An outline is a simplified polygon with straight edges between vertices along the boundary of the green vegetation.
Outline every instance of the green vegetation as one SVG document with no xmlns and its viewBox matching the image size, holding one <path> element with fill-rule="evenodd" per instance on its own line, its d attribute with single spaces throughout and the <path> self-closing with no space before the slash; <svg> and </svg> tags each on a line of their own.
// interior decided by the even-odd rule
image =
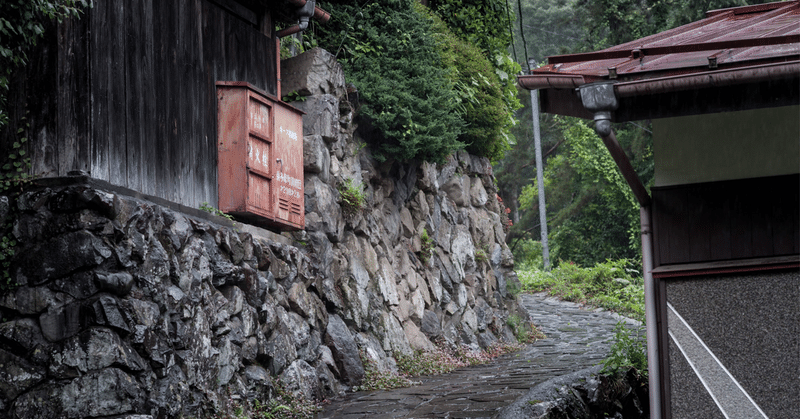
<svg viewBox="0 0 800 419">
<path fill-rule="evenodd" d="M 275 381 L 275 390 L 276 393 L 272 399 L 265 403 L 255 400 L 252 402 L 246 400 L 242 402 L 228 398 L 227 413 L 218 414 L 213 417 L 215 419 L 311 419 L 323 409 L 320 404 L 292 394 L 286 390 L 280 381 Z"/>
<path fill-rule="evenodd" d="M 522 284 L 523 290 L 533 292 L 546 291 L 551 295 L 570 301 L 610 310 L 631 318 L 644 322 L 644 295 L 642 279 L 632 260 L 619 260 L 600 263 L 591 268 L 583 268 L 571 263 L 562 263 L 550 272 L 534 269 L 517 272 Z"/>
<path fill-rule="evenodd" d="M 615 328 L 615 336 L 609 356 L 604 360 L 602 373 L 607 374 L 616 374 L 621 368 L 632 366 L 645 376 L 647 375 L 647 359 L 645 341 L 640 335 L 641 328 L 638 328 L 634 331 L 627 328 L 624 322 L 618 322 Z"/>
<path fill-rule="evenodd" d="M 423 263 L 427 263 L 432 257 L 435 249 L 435 245 L 426 228 L 423 230 L 420 236 L 421 244 L 421 249 L 419 253 L 419 258 Z"/>
<path fill-rule="evenodd" d="M 231 215 L 227 214 L 216 208 L 212 206 L 207 202 L 203 202 L 199 207 L 200 210 L 207 212 L 213 215 L 223 217 L 231 221 L 234 221 L 234 219 Z"/>
<path fill-rule="evenodd" d="M 369 3 L 361 7 L 357 5 L 320 3 L 333 14 L 329 23 L 319 27 L 321 47 L 337 52 L 348 80 L 358 88 L 360 103 L 359 113 L 368 119 L 382 138 L 372 155 L 380 161 L 392 158 L 404 161 L 414 159 L 433 161 L 443 161 L 445 157 L 464 146 L 457 139 L 464 125 L 457 111 L 458 99 L 442 62 L 436 40 L 431 35 L 431 22 L 415 10 L 412 0 L 390 0 Z"/>
<path fill-rule="evenodd" d="M 9 122 L 9 115 L 6 108 L 6 99 L 12 74 L 17 68 L 25 65 L 28 60 L 27 54 L 37 43 L 44 33 L 47 22 L 52 21 L 60 21 L 71 16 L 78 16 L 82 8 L 88 7 L 91 1 L 81 0 L 4 0 L 0 5 L 0 132 Z"/>
<path fill-rule="evenodd" d="M 395 159 L 405 161 L 413 159 L 440 162 L 453 152 L 466 147 L 469 152 L 499 159 L 512 140 L 510 129 L 516 123 L 512 113 L 518 108 L 514 76 L 520 68 L 505 52 L 510 37 L 502 26 L 487 31 L 485 6 L 490 5 L 494 11 L 500 3 L 494 0 L 464 4 L 454 1 L 436 2 L 432 11 L 413 0 L 320 2 L 321 7 L 332 12 L 331 22 L 316 27 L 315 42 L 337 55 L 350 82 L 358 88 L 360 105 L 359 114 L 366 119 L 378 139 L 373 156 L 379 160 Z M 449 13 L 450 9 L 457 6 L 462 11 L 456 16 Z M 507 24 L 507 16 L 503 14 L 502 24 Z M 480 15 L 480 21 L 471 20 Z"/>
<path fill-rule="evenodd" d="M 502 355 L 520 350 L 524 345 L 520 343 L 505 343 L 499 342 L 486 350 L 476 351 L 464 346 L 450 348 L 440 344 L 434 351 L 417 351 L 410 355 L 396 355 L 398 373 L 379 369 L 375 362 L 370 359 L 362 352 L 361 356 L 365 371 L 365 378 L 361 386 L 356 387 L 353 391 L 366 390 L 387 389 L 412 386 L 416 383 L 411 378 L 427 375 L 433 375 L 447 373 L 456 369 L 472 365 L 485 364 Z M 540 333 L 522 343 L 529 343 L 544 336 Z"/>
<path fill-rule="evenodd" d="M 341 197 L 341 204 L 343 211 L 346 216 L 352 216 L 361 210 L 366 206 L 366 197 L 363 184 L 348 178 L 341 182 L 338 189 Z"/>
<path fill-rule="evenodd" d="M 525 321 L 518 315 L 514 314 L 507 319 L 507 324 L 513 331 L 518 341 L 522 343 L 532 343 L 539 339 L 545 338 L 545 335 L 532 323 Z"/>
<path fill-rule="evenodd" d="M 288 103 L 289 102 L 293 102 L 297 101 L 302 102 L 306 101 L 308 99 L 306 97 L 301 95 L 298 91 L 293 91 L 283 96 L 281 100 Z"/>
<path fill-rule="evenodd" d="M 373 360 L 362 351 L 361 356 L 362 363 L 365 371 L 365 376 L 360 386 L 353 387 L 353 391 L 365 391 L 381 389 L 388 389 L 406 387 L 416 384 L 405 375 L 381 369 Z"/>
</svg>

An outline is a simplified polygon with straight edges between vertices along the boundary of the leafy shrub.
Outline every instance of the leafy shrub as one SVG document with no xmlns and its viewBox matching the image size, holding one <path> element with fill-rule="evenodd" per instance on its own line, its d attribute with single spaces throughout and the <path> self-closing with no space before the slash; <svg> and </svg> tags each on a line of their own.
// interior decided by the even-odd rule
<svg viewBox="0 0 800 419">
<path fill-rule="evenodd" d="M 466 126 L 459 138 L 466 146 L 466 150 L 472 154 L 488 157 L 493 160 L 500 159 L 509 147 L 510 129 L 514 125 L 513 110 L 508 108 L 504 100 L 501 82 L 491 63 L 477 46 L 461 39 L 453 34 L 438 16 L 429 13 L 439 37 L 443 60 L 449 71 L 449 75 L 459 99 L 459 110 Z"/>
<path fill-rule="evenodd" d="M 521 71 L 521 66 L 508 54 L 508 48 L 512 41 L 512 36 L 508 29 L 513 23 L 514 17 L 507 7 L 507 2 L 503 0 L 485 0 L 475 1 L 453 0 L 439 0 L 431 2 L 431 8 L 445 23 L 450 30 L 459 38 L 469 44 L 476 46 L 491 65 L 494 74 L 490 77 L 499 89 L 504 110 L 503 133 L 509 135 L 504 139 L 513 142 L 513 138 L 510 134 L 510 128 L 516 123 L 514 112 L 522 106 L 517 96 L 518 92 L 515 75 Z M 486 154 L 479 154 L 492 158 L 493 156 Z M 465 66 L 471 65 L 465 62 Z"/>
<path fill-rule="evenodd" d="M 422 262 L 426 263 L 432 258 L 435 247 L 435 245 L 426 228 L 423 230 L 420 236 L 421 244 L 421 249 L 419 253 L 419 257 Z"/>
<path fill-rule="evenodd" d="M 454 151 L 464 147 L 457 139 L 465 125 L 457 110 L 458 99 L 441 58 L 436 41 L 431 35 L 431 22 L 418 13 L 412 6 L 413 0 L 387 0 L 369 3 L 365 6 L 329 3 L 320 3 L 333 14 L 328 24 L 319 26 L 319 45 L 331 51 L 337 51 L 349 82 L 354 84 L 359 92 L 361 106 L 359 111 L 383 136 L 373 156 L 380 161 L 392 158 L 404 161 L 413 159 L 440 162 Z"/>
<path fill-rule="evenodd" d="M 532 343 L 539 339 L 545 338 L 545 335 L 536 326 L 529 322 L 524 321 L 520 316 L 515 314 L 508 317 L 506 323 L 513 331 L 515 336 L 520 343 Z"/>
<path fill-rule="evenodd" d="M 357 183 L 352 179 L 346 179 L 340 184 L 338 189 L 341 197 L 341 206 L 346 216 L 352 216 L 365 207 L 366 201 L 363 184 L 359 182 Z"/>
<path fill-rule="evenodd" d="M 615 328 L 615 334 L 614 341 L 611 347 L 610 353 L 603 363 L 603 373 L 611 373 L 616 374 L 620 368 L 630 366 L 634 367 L 645 375 L 647 374 L 647 358 L 645 345 L 639 334 L 641 328 L 637 328 L 635 332 L 630 330 L 626 327 L 624 322 L 618 322 Z"/>
</svg>

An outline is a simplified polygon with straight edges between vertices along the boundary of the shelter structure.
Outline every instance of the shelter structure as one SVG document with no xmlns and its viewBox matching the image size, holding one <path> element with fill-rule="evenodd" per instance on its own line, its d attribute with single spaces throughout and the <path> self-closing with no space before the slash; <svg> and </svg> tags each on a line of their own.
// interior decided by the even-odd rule
<svg viewBox="0 0 800 419">
<path fill-rule="evenodd" d="M 546 65 L 518 78 L 526 89 L 540 89 L 541 107 L 545 112 L 595 119 L 595 126 L 641 205 L 642 245 L 645 280 L 651 418 L 800 418 L 800 261 L 800 11 L 799 1 L 791 1 L 710 11 L 700 21 L 597 52 L 550 57 Z M 642 184 L 615 138 L 611 122 L 652 119 L 656 183 L 649 188 Z"/>
<path fill-rule="evenodd" d="M 303 228 L 302 113 L 280 100 L 280 37 L 306 29 L 310 17 L 325 21 L 330 16 L 311 0 L 120 0 L 95 2 L 78 17 L 49 27 L 38 47 L 29 54 L 30 64 L 13 79 L 9 105 L 12 124 L 3 135 L 8 145 L 19 128 L 27 133 L 31 161 L 30 174 L 40 178 L 61 178 L 79 176 L 194 209 L 206 203 L 255 223 L 291 229 Z M 234 94 L 249 100 L 231 100 Z"/>
</svg>

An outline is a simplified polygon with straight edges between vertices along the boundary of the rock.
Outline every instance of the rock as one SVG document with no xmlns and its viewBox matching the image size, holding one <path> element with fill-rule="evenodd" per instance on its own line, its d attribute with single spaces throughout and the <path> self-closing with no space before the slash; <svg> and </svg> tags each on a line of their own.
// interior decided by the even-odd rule
<svg viewBox="0 0 800 419">
<path fill-rule="evenodd" d="M 289 306 L 301 315 L 307 318 L 314 318 L 315 314 L 315 305 L 311 295 L 302 283 L 298 282 L 293 284 L 288 293 Z"/>
<path fill-rule="evenodd" d="M 85 231 L 79 231 L 60 236 L 47 242 L 36 245 L 23 253 L 20 262 L 20 271 L 29 285 L 39 285 L 56 278 L 65 277 L 78 270 L 92 267 L 98 265 L 111 256 L 112 252 L 102 241 Z"/>
<path fill-rule="evenodd" d="M 330 155 L 324 143 L 321 135 L 304 136 L 303 155 L 304 172 L 309 173 L 319 174 L 320 179 L 325 182 L 329 181 L 330 173 Z"/>
<path fill-rule="evenodd" d="M 113 297 L 107 295 L 103 295 L 94 302 L 89 310 L 93 315 L 94 323 L 110 327 L 129 334 L 131 330 L 121 311 L 117 300 Z"/>
<path fill-rule="evenodd" d="M 226 339 L 222 343 L 218 348 L 219 353 L 217 359 L 217 369 L 218 367 L 217 383 L 222 386 L 227 385 L 231 380 L 238 369 L 241 361 L 241 348 L 230 341 Z"/>
<path fill-rule="evenodd" d="M 51 357 L 50 373 L 59 378 L 70 378 L 82 375 L 88 372 L 112 366 L 121 367 L 133 372 L 143 371 L 146 367 L 145 361 L 127 344 L 115 333 L 111 329 L 101 328 L 91 328 L 77 335 L 67 339 L 63 342 L 60 349 L 54 351 Z"/>
<path fill-rule="evenodd" d="M 462 207 L 469 203 L 469 193 L 471 186 L 470 178 L 467 176 L 455 176 L 442 186 L 442 190 L 447 194 L 448 198 L 454 202 L 457 206 Z"/>
<path fill-rule="evenodd" d="M 390 306 L 399 305 L 399 300 L 395 278 L 396 273 L 389 262 L 386 258 L 380 258 L 379 267 L 380 265 L 380 271 L 377 278 L 378 288 L 385 302 Z"/>
<path fill-rule="evenodd" d="M 88 416 L 92 417 L 116 415 L 130 413 L 137 407 L 141 405 L 141 395 L 134 378 L 117 368 L 111 368 L 89 373 L 73 380 L 68 384 L 55 392 L 60 401 L 63 415 L 72 418 Z"/>
<path fill-rule="evenodd" d="M 307 114 L 303 117 L 303 136 L 318 135 L 328 143 L 332 143 L 336 141 L 339 133 L 339 121 L 340 115 L 337 97 L 330 94 L 324 94 L 320 95 L 306 97 L 306 101 L 296 102 L 296 106 Z"/>
<path fill-rule="evenodd" d="M 35 365 L 22 358 L 0 348 L 0 391 L 6 400 L 12 400 L 32 387 L 45 379 L 46 375 L 45 369 Z"/>
<path fill-rule="evenodd" d="M 402 327 L 398 319 L 392 314 L 388 312 L 382 312 L 380 317 L 379 334 L 382 339 L 382 346 L 384 350 L 393 353 L 397 353 L 405 355 L 409 355 L 413 352 Z"/>
<path fill-rule="evenodd" d="M 85 323 L 81 317 L 81 304 L 77 302 L 73 302 L 57 307 L 51 307 L 44 313 L 39 316 L 39 324 L 43 335 L 49 342 L 57 342 L 65 338 L 75 335 L 81 330 Z"/>
<path fill-rule="evenodd" d="M 24 315 L 33 315 L 41 313 L 51 305 L 56 304 L 55 300 L 56 296 L 48 288 L 42 287 L 32 287 L 22 286 L 12 291 L 4 293 L 0 298 L 0 306 L 8 308 L 19 312 Z"/>
<path fill-rule="evenodd" d="M 125 296 L 131 289 L 134 283 L 133 276 L 129 273 L 125 272 L 111 273 L 103 273 L 95 272 L 95 280 L 99 289 L 110 292 L 118 296 Z"/>
<path fill-rule="evenodd" d="M 403 324 L 403 329 L 408 342 L 411 348 L 415 351 L 433 351 L 437 348 L 433 344 L 412 321 L 405 321 Z"/>
<path fill-rule="evenodd" d="M 33 318 L 23 318 L 0 324 L 0 338 L 12 347 L 22 348 L 25 353 L 27 358 L 38 364 L 44 364 L 49 361 L 51 344 L 45 340 L 37 323 Z"/>
<path fill-rule="evenodd" d="M 451 258 L 453 267 L 455 270 L 455 274 L 452 278 L 454 282 L 460 283 L 465 277 L 467 271 L 474 268 L 475 264 L 474 256 L 475 248 L 472 240 L 472 236 L 464 225 L 460 224 L 456 226 L 456 231 L 451 244 Z"/>
<path fill-rule="evenodd" d="M 278 375 L 292 362 L 297 358 L 297 352 L 294 343 L 286 334 L 276 331 L 271 336 L 266 343 L 265 348 L 265 353 L 268 358 L 267 364 L 270 371 L 273 375 Z"/>
<path fill-rule="evenodd" d="M 250 401 L 256 400 L 263 402 L 274 397 L 275 391 L 273 380 L 267 370 L 257 365 L 248 365 L 244 371 L 244 377 L 248 390 L 247 396 Z"/>
<path fill-rule="evenodd" d="M 436 313 L 430 310 L 425 310 L 424 313 L 421 325 L 421 331 L 431 340 L 435 340 L 442 335 L 442 329 L 439 317 Z"/>
<path fill-rule="evenodd" d="M 325 337 L 325 344 L 330 348 L 338 370 L 344 382 L 351 386 L 361 385 L 360 384 L 364 377 L 364 369 L 356 343 L 351 333 L 344 322 L 339 316 L 334 314 L 329 316 Z"/>
<path fill-rule="evenodd" d="M 286 94 L 296 91 L 303 96 L 330 94 L 340 98 L 345 92 L 344 74 L 340 65 L 332 54 L 320 48 L 314 48 L 304 53 L 281 61 L 281 89 Z"/>
<path fill-rule="evenodd" d="M 532 388 L 528 393 L 500 411 L 496 417 L 500 419 L 510 419 L 527 418 L 544 419 L 556 417 L 575 418 L 612 417 L 641 419 L 649 417 L 646 388 L 646 381 L 633 370 L 622 371 L 617 377 L 598 375 L 602 366 L 597 366 L 545 381 Z"/>
<path fill-rule="evenodd" d="M 479 177 L 474 177 L 476 178 L 472 178 L 471 184 L 470 195 L 470 201 L 473 206 L 478 207 L 483 207 L 488 201 L 488 194 L 487 194 L 482 181 Z"/>
<path fill-rule="evenodd" d="M 89 271 L 84 271 L 72 275 L 66 278 L 57 279 L 48 285 L 50 289 L 67 294 L 76 299 L 86 299 L 96 294 L 99 290 L 98 285 L 93 272 Z M 45 291 L 48 289 L 43 287 L 37 287 L 37 292 Z"/>
<path fill-rule="evenodd" d="M 280 376 L 281 382 L 284 383 L 286 390 L 297 397 L 301 397 L 307 400 L 322 400 L 322 395 L 319 382 L 316 375 L 316 370 L 306 362 L 302 360 L 295 360 Z"/>
</svg>

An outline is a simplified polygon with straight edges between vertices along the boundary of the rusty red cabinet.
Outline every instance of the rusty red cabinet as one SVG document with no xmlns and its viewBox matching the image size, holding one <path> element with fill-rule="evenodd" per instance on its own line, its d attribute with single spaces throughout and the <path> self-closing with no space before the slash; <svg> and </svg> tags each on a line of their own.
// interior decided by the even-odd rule
<svg viewBox="0 0 800 419">
<path fill-rule="evenodd" d="M 278 100 L 267 95 L 245 82 L 217 82 L 218 110 L 218 166 L 219 210 L 261 224 L 267 224 L 288 230 L 304 229 L 304 221 L 302 112 Z"/>
</svg>

